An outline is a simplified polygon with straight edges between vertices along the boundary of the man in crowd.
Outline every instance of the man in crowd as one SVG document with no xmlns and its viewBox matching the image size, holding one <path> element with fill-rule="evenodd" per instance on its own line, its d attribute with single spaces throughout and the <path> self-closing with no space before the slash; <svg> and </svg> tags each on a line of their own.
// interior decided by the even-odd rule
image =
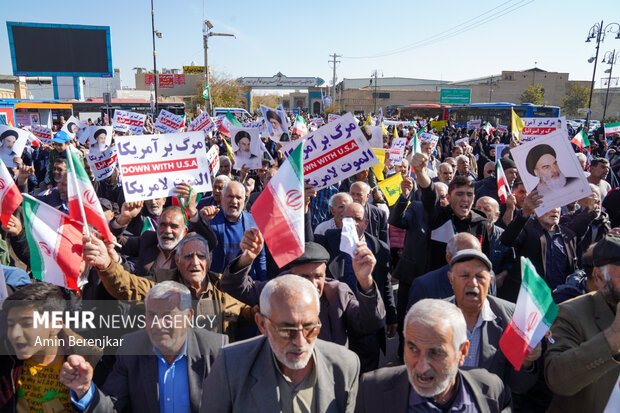
<svg viewBox="0 0 620 413">
<path fill-rule="evenodd" d="M 448 195 L 450 204 L 444 207 L 438 205 L 438 198 L 432 183 L 426 172 L 427 155 L 417 152 L 413 157 L 412 163 L 419 185 L 422 190 L 422 197 L 424 209 L 428 216 L 429 239 L 428 258 L 428 269 L 433 270 L 442 266 L 445 258 L 445 250 L 446 244 L 455 233 L 462 232 L 469 232 L 480 240 L 483 252 L 488 252 L 488 239 L 485 221 L 485 217 L 472 210 L 474 199 L 474 184 L 469 178 L 462 176 L 455 177 L 450 183 Z"/>
<path fill-rule="evenodd" d="M 451 164 L 446 162 L 444 162 L 439 165 L 439 172 L 437 176 L 436 181 L 444 183 L 445 185 L 449 185 L 452 180 L 454 176 L 454 172 L 453 168 Z"/>
<path fill-rule="evenodd" d="M 245 231 L 256 226 L 251 214 L 244 210 L 246 198 L 246 191 L 243 185 L 238 182 L 232 181 L 225 185 L 222 191 L 222 200 L 221 209 L 209 223 L 217 238 L 217 246 L 214 250 L 213 257 L 212 270 L 219 273 L 223 272 L 230 262 L 239 255 L 241 251 L 240 244 Z M 262 280 L 267 280 L 265 251 L 261 250 L 257 258 L 254 262 L 250 274 L 253 279 Z"/>
<path fill-rule="evenodd" d="M 221 413 L 261 411 L 278 412 L 300 411 L 319 412 L 335 411 L 353 413 L 358 386 L 359 362 L 355 354 L 341 346 L 317 338 L 323 327 L 319 314 L 321 306 L 318 292 L 312 283 L 296 275 L 284 275 L 267 282 L 260 295 L 260 310 L 254 315 L 262 336 L 232 345 L 223 349 L 204 385 L 202 405 L 211 412 Z"/>
<path fill-rule="evenodd" d="M 352 198 L 348 193 L 340 192 L 333 195 L 329 200 L 329 210 L 332 218 L 321 223 L 314 229 L 314 235 L 324 235 L 327 230 L 334 229 L 342 229 L 342 220 L 345 207 L 354 202 Z"/>
<path fill-rule="evenodd" d="M 194 315 L 189 288 L 174 281 L 166 281 L 151 287 L 145 299 L 145 329 L 124 336 L 112 372 L 101 389 L 93 384 L 93 368 L 79 355 L 71 355 L 63 365 L 59 375 L 59 380 L 72 390 L 71 398 L 78 410 L 89 412 L 120 412 L 129 407 L 132 411 L 173 412 L 200 412 L 203 388 L 202 383 L 211 370 L 214 361 L 223 346 L 227 344 L 229 337 L 200 328 L 190 328 L 190 321 Z"/>
<path fill-rule="evenodd" d="M 349 193 L 354 201 L 363 206 L 365 211 L 365 215 L 368 220 L 368 233 L 376 237 L 385 243 L 389 243 L 388 238 L 388 234 L 387 213 L 376 206 L 369 203 L 371 188 L 366 182 L 358 181 L 350 185 Z"/>
<path fill-rule="evenodd" d="M 470 178 L 471 180 L 475 182 L 476 178 L 470 168 L 470 158 L 466 155 L 460 155 L 456 157 L 457 166 L 456 169 L 456 176 L 461 176 Z"/>
<path fill-rule="evenodd" d="M 554 395 L 548 411 L 552 413 L 560 412 L 565 413 L 590 411 L 595 412 L 603 412 L 620 374 L 620 235 L 607 235 L 597 243 L 593 250 L 593 274 L 600 279 L 600 289 L 562 304 L 551 330 L 553 341 L 549 343 L 545 356 L 545 381 Z"/>
<path fill-rule="evenodd" d="M 601 199 L 604 199 L 608 192 L 612 189 L 610 184 L 605 180 L 610 170 L 610 164 L 608 159 L 604 158 L 594 158 L 590 163 L 590 174 L 587 178 L 588 182 L 595 185 L 599 188 L 600 194 Z"/>
<path fill-rule="evenodd" d="M 334 280 L 326 280 L 327 263 L 331 257 L 322 245 L 312 242 L 305 242 L 304 254 L 288 265 L 287 272 L 301 276 L 311 281 L 319 293 L 321 307 L 320 318 L 323 328 L 320 334 L 321 339 L 343 345 L 348 345 L 350 330 L 362 334 L 374 333 L 385 326 L 385 307 L 377 286 L 373 279 L 372 274 L 376 261 L 371 251 L 363 243 L 359 243 L 352 260 L 353 270 L 358 283 L 355 294 L 346 283 Z M 223 290 L 239 300 L 251 306 L 258 305 L 260 292 L 266 283 L 252 280 L 248 272 L 253 261 L 263 247 L 263 239 L 261 234 L 256 228 L 245 232 L 241 245 L 243 252 L 237 259 L 233 260 L 222 276 L 220 284 Z"/>
<path fill-rule="evenodd" d="M 464 370 L 460 369 L 464 364 L 470 349 L 470 343 L 467 337 L 467 326 L 462 313 L 455 305 L 443 300 L 426 299 L 419 302 L 410 309 L 405 320 L 405 333 L 404 366 L 388 367 L 365 374 L 362 378 L 355 411 L 359 413 L 369 413 L 418 411 L 439 412 L 443 411 L 484 412 L 498 413 L 511 410 L 511 393 L 498 377 L 482 369 Z"/>
</svg>

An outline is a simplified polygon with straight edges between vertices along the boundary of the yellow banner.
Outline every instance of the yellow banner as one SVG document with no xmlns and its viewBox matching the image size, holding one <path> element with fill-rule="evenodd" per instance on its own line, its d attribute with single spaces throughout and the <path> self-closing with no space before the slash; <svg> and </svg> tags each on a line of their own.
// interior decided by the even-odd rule
<svg viewBox="0 0 620 413">
<path fill-rule="evenodd" d="M 384 179 L 383 171 L 385 166 L 385 150 L 383 149 L 374 149 L 373 147 L 373 151 L 379 160 L 379 163 L 371 167 L 378 181 L 383 181 Z"/>
<path fill-rule="evenodd" d="M 442 131 L 442 130 L 447 124 L 447 120 L 443 120 L 439 121 L 431 121 L 430 124 L 431 128 L 436 128 L 437 131 Z"/>
<path fill-rule="evenodd" d="M 391 206 L 397 201 L 401 194 L 401 183 L 403 180 L 402 174 L 398 173 L 391 177 L 382 181 L 378 185 L 381 190 L 382 191 L 389 206 Z"/>
<path fill-rule="evenodd" d="M 186 74 L 196 74 L 205 73 L 205 69 L 204 66 L 183 66 L 183 73 Z"/>
</svg>

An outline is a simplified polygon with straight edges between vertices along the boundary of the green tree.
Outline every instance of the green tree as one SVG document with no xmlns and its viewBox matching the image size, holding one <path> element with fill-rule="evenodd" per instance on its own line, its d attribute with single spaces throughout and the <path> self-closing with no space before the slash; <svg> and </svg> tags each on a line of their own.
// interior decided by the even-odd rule
<svg viewBox="0 0 620 413">
<path fill-rule="evenodd" d="M 273 94 L 266 95 L 257 95 L 253 96 L 252 103 L 252 110 L 260 110 L 260 106 L 261 104 L 265 106 L 274 108 L 280 104 L 280 96 Z"/>
<path fill-rule="evenodd" d="M 246 99 L 244 96 L 244 86 L 238 82 L 236 80 L 221 74 L 214 74 L 210 80 L 210 87 L 209 92 L 213 103 L 213 107 L 245 107 L 246 103 Z M 202 94 L 204 90 L 204 83 L 200 83 L 196 93 L 198 103 L 203 106 L 205 105 L 205 100 Z"/>
<path fill-rule="evenodd" d="M 562 100 L 562 110 L 565 115 L 572 118 L 580 116 L 579 115 L 578 109 L 586 107 L 588 102 L 589 96 L 589 89 L 585 86 L 581 86 L 577 84 L 572 84 L 568 89 L 565 96 Z"/>
<path fill-rule="evenodd" d="M 535 85 L 529 85 L 525 91 L 521 94 L 520 99 L 520 103 L 529 103 L 537 105 L 547 104 L 544 99 L 545 95 L 545 91 L 541 84 L 537 84 Z"/>
</svg>

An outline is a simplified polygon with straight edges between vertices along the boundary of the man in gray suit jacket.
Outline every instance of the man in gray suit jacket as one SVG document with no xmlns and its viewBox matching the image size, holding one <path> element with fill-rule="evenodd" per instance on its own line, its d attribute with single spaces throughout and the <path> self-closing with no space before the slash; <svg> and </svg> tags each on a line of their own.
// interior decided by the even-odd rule
<svg viewBox="0 0 620 413">
<path fill-rule="evenodd" d="M 405 346 L 404 355 L 405 365 L 380 369 L 366 374 L 362 377 L 355 412 L 359 413 L 384 412 L 405 413 L 409 411 L 448 411 L 452 408 L 459 411 L 477 411 L 483 413 L 511 412 L 511 395 L 509 390 L 497 376 L 482 369 L 463 371 L 458 368 L 463 365 L 469 349 L 465 319 L 462 313 L 455 305 L 444 300 L 424 299 L 412 306 L 405 319 Z"/>
<path fill-rule="evenodd" d="M 71 389 L 71 399 L 79 411 L 102 413 L 128 411 L 169 412 L 199 412 L 202 398 L 202 384 L 222 346 L 228 343 L 228 337 L 200 328 L 179 327 L 185 318 L 191 319 L 193 315 L 190 290 L 186 287 L 173 281 L 165 281 L 152 287 L 146 298 L 146 329 L 125 335 L 112 371 L 101 389 L 92 384 L 93 369 L 80 355 L 69 356 L 59 375 L 60 381 Z"/>
<path fill-rule="evenodd" d="M 263 336 L 240 342 L 223 349 L 204 385 L 202 412 L 292 412 L 298 410 L 323 413 L 354 412 L 360 366 L 356 355 L 342 346 L 317 339 L 321 326 L 319 316 L 320 306 L 318 292 L 311 282 L 298 276 L 290 274 L 278 277 L 268 282 L 260 294 L 260 312 L 255 314 L 256 322 Z"/>
</svg>

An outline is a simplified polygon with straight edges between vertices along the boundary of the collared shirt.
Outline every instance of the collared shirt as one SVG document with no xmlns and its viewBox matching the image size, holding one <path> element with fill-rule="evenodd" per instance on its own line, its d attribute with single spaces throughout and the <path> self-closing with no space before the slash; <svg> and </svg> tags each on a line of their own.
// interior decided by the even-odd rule
<svg viewBox="0 0 620 413">
<path fill-rule="evenodd" d="M 313 351 L 312 358 L 313 367 L 310 372 L 301 383 L 296 386 L 290 380 L 281 370 L 275 355 L 272 350 L 272 357 L 277 372 L 276 374 L 280 398 L 279 400 L 282 413 L 317 413 L 317 408 L 315 387 L 317 382 L 316 365 L 316 359 Z"/>
<path fill-rule="evenodd" d="M 545 279 L 551 290 L 554 290 L 559 285 L 564 283 L 567 275 L 568 258 L 566 253 L 561 230 L 559 226 L 556 226 L 556 230 L 552 232 L 544 230 L 546 241 L 546 251 L 545 274 Z"/>
<path fill-rule="evenodd" d="M 176 251 L 169 251 L 168 257 L 165 256 L 164 252 L 158 244 L 157 246 L 159 252 L 151 268 L 152 269 L 173 269 L 172 264 L 174 261 L 173 259 Z"/>
<path fill-rule="evenodd" d="M 158 360 L 158 373 L 159 395 L 160 413 L 190 413 L 190 409 L 187 356 L 187 335 L 185 342 L 179 353 L 173 362 L 169 364 L 164 357 L 154 345 L 153 350 Z"/>
<path fill-rule="evenodd" d="M 334 218 L 332 218 L 328 220 L 321 223 L 316 227 L 314 231 L 314 235 L 325 235 L 326 231 L 332 229 L 337 229 L 337 227 Z"/>
<path fill-rule="evenodd" d="M 485 299 L 477 321 L 472 330 L 467 329 L 467 337 L 470 344 L 469 351 L 462 367 L 467 368 L 478 368 L 481 340 L 481 331 L 483 323 L 486 322 L 493 321 L 496 317 L 491 308 L 487 300 Z"/>
<path fill-rule="evenodd" d="M 338 188 L 332 185 L 329 186 L 318 191 L 315 197 L 310 200 L 309 210 L 311 214 L 311 225 L 313 230 L 321 223 L 332 217 L 329 208 L 329 200 L 334 194 L 338 193 Z"/>
<path fill-rule="evenodd" d="M 408 413 L 444 413 L 448 412 L 469 413 L 478 413 L 479 411 L 469 388 L 465 383 L 460 372 L 458 371 L 456 383 L 457 389 L 455 394 L 449 407 L 445 406 L 440 407 L 433 399 L 420 396 L 411 385 L 409 393 Z"/>
</svg>

